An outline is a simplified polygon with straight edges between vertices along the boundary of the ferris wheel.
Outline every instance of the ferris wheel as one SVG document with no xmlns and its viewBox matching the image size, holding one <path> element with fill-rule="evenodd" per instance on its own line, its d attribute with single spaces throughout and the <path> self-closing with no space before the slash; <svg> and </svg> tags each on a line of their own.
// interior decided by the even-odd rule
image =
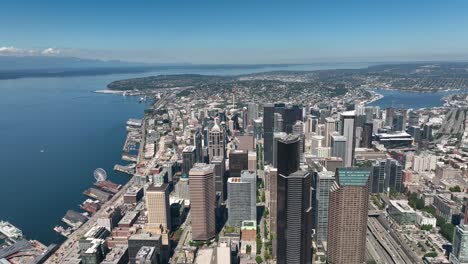
<svg viewBox="0 0 468 264">
<path fill-rule="evenodd" d="M 96 180 L 96 182 L 101 182 L 106 180 L 107 178 L 107 174 L 105 170 L 101 168 L 97 168 L 94 172 L 93 175 L 94 173 L 94 177 Z"/>
</svg>

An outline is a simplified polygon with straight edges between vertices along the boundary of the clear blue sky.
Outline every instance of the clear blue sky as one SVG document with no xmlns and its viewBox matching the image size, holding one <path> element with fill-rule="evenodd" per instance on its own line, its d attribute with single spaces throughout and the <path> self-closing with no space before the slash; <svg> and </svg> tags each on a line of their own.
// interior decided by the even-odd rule
<svg viewBox="0 0 468 264">
<path fill-rule="evenodd" d="M 47 48 L 55 48 L 48 54 L 59 53 L 58 56 L 75 56 L 93 58 L 156 62 L 227 63 L 283 63 L 337 61 L 441 60 L 468 60 L 468 1 L 432 0 L 361 0 L 323 1 L 317 0 L 301 1 L 187 0 L 183 1 L 177 0 L 59 0 L 2 0 L 0 7 L 0 51 L 13 53 L 40 52 Z"/>
</svg>

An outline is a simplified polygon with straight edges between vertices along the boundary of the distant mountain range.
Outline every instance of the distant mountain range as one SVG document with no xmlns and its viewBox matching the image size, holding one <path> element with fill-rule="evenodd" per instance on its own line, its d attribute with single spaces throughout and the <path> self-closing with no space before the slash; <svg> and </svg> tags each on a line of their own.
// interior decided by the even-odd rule
<svg viewBox="0 0 468 264">
<path fill-rule="evenodd" d="M 142 63 L 133 63 L 118 61 L 107 61 L 88 59 L 83 59 L 71 57 L 34 56 L 0 56 L 0 79 L 11 79 L 29 77 L 61 77 L 87 75 L 96 75 L 118 73 L 128 73 L 148 71 L 151 65 Z"/>
<path fill-rule="evenodd" d="M 171 69 L 256 69 L 266 67 L 282 67 L 289 64 L 232 65 L 228 64 L 224 65 L 207 65 L 185 64 L 162 64 L 140 63 L 127 62 L 115 60 L 108 61 L 92 59 L 84 59 L 72 57 L 36 56 L 0 56 L 0 79 L 12 79 L 30 77 L 61 77 L 74 76 L 97 75 L 120 73 L 137 73 Z"/>
<path fill-rule="evenodd" d="M 72 57 L 36 56 L 0 56 L 0 71 L 17 71 L 34 70 L 59 69 L 68 69 L 91 68 L 100 68 L 123 67 L 136 67 L 149 66 L 149 64 L 141 63 L 133 63 L 114 60 L 112 61 L 107 61 L 91 59 L 84 59 Z"/>
</svg>

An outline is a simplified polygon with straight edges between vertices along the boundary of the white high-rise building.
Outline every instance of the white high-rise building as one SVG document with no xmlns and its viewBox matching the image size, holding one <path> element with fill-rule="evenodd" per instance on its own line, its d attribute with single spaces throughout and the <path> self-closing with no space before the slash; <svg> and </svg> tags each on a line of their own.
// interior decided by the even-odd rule
<svg viewBox="0 0 468 264">
<path fill-rule="evenodd" d="M 212 158 L 216 156 L 220 156 L 224 158 L 225 156 L 224 154 L 225 150 L 224 131 L 222 130 L 215 119 L 215 124 L 209 132 L 208 137 L 208 141 L 209 159 L 211 163 Z"/>
<path fill-rule="evenodd" d="M 331 143 L 331 133 L 335 131 L 336 131 L 336 120 L 332 118 L 328 117 L 326 118 L 325 119 L 325 147 L 329 147 Z"/>
<path fill-rule="evenodd" d="M 344 136 L 346 139 L 346 145 L 344 165 L 346 167 L 352 167 L 354 162 L 354 156 L 356 143 L 355 134 L 355 111 L 348 111 L 340 114 L 341 118 L 341 129 L 340 134 Z"/>
<path fill-rule="evenodd" d="M 256 103 L 255 102 L 251 102 L 247 104 L 249 116 L 248 124 L 253 124 L 253 120 L 257 119 L 258 117 L 258 107 Z"/>
</svg>

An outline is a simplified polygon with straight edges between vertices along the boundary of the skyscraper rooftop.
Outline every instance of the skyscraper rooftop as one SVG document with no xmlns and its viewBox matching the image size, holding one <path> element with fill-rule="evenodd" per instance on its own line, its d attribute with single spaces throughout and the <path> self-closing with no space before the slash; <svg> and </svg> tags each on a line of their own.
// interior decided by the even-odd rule
<svg viewBox="0 0 468 264">
<path fill-rule="evenodd" d="M 337 179 L 340 186 L 365 186 L 368 181 L 370 173 L 370 171 L 365 169 L 357 168 L 339 168 L 338 171 L 338 179 Z"/>
<path fill-rule="evenodd" d="M 346 116 L 350 117 L 348 116 L 355 116 L 355 112 L 353 109 L 352 111 L 348 111 L 342 112 L 341 111 L 340 116 L 346 117 Z"/>
<path fill-rule="evenodd" d="M 298 141 L 300 139 L 298 135 L 288 134 L 278 140 L 280 141 L 287 144 L 290 143 Z"/>
</svg>

